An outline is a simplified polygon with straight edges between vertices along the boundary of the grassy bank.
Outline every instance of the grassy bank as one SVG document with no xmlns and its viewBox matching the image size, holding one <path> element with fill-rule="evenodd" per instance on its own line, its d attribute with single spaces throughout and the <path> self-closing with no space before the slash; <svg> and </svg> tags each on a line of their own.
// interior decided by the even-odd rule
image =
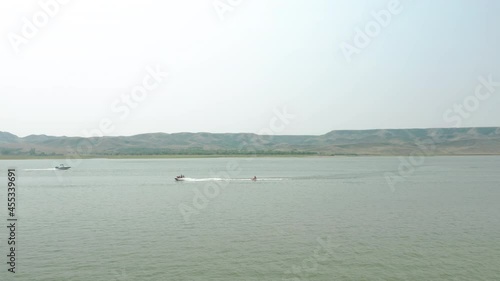
<svg viewBox="0 0 500 281">
<path fill-rule="evenodd" d="M 253 155 L 231 154 L 220 154 L 208 155 L 204 154 L 196 155 L 179 155 L 174 155 L 104 155 L 82 156 L 77 159 L 183 159 L 206 158 L 249 158 L 253 157 L 260 158 L 300 158 L 323 157 L 327 158 L 332 157 L 400 157 L 398 156 L 407 157 L 409 155 L 393 155 L 371 154 L 360 154 L 326 155 L 316 154 L 312 155 L 308 154 L 307 155 L 301 154 L 263 154 Z M 18 155 L 14 156 L 10 155 L 0 155 L 0 160 L 42 160 L 76 158 L 72 156 L 57 155 L 51 156 L 40 156 Z M 500 154 L 436 154 L 432 155 L 428 155 L 425 157 L 444 156 L 500 156 Z"/>
</svg>

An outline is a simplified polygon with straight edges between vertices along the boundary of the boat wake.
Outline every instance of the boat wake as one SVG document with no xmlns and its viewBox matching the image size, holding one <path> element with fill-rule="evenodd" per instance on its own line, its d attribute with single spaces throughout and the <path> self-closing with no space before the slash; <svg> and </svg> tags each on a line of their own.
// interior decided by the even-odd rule
<svg viewBox="0 0 500 281">
<path fill-rule="evenodd" d="M 42 169 L 24 169 L 24 171 L 53 171 L 57 169 L 55 168 L 46 168 Z"/>
<path fill-rule="evenodd" d="M 179 181 L 194 182 L 198 182 L 217 181 L 254 181 L 250 178 L 190 178 L 184 177 L 186 178 L 181 178 L 183 179 Z M 279 181 L 283 180 L 283 178 L 259 178 L 255 181 Z"/>
</svg>

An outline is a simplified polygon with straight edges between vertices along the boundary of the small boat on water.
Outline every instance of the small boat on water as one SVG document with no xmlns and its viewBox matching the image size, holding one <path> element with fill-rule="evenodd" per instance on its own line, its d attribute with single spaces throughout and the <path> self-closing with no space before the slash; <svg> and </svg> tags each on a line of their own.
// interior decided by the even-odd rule
<svg viewBox="0 0 500 281">
<path fill-rule="evenodd" d="M 60 164 L 60 165 L 55 167 L 56 170 L 67 170 L 71 168 L 71 167 L 63 165 L 65 164 Z"/>
<path fill-rule="evenodd" d="M 181 176 L 176 176 L 175 179 L 177 181 L 184 181 L 185 180 L 185 176 L 183 175 L 179 175 Z"/>
</svg>

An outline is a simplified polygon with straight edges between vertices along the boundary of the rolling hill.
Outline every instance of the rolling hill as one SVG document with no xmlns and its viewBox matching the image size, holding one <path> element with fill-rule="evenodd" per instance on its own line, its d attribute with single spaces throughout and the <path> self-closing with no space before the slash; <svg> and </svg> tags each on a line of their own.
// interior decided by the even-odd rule
<svg viewBox="0 0 500 281">
<path fill-rule="evenodd" d="M 24 137 L 19 137 L 7 132 L 0 132 L 0 156 L 5 158 L 24 156 L 42 157 L 47 156 L 64 156 L 71 155 L 91 157 L 130 155 L 283 155 L 406 155 L 414 153 L 422 153 L 436 155 L 459 155 L 500 154 L 500 127 L 484 127 L 478 128 L 393 129 L 363 130 L 346 130 L 332 131 L 326 134 L 317 136 L 307 135 L 283 135 L 269 136 L 244 133 L 227 133 L 223 134 L 205 133 L 152 133 L 129 136 L 83 138 L 79 137 L 61 137 L 42 135 L 31 135 Z"/>
</svg>

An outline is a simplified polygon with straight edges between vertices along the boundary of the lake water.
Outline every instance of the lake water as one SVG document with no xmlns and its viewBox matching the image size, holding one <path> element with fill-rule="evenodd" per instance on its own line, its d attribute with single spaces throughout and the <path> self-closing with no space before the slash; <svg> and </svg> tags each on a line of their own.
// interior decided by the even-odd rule
<svg viewBox="0 0 500 281">
<path fill-rule="evenodd" d="M 271 158 L 248 158 L 125 160 L 96 159 L 83 161 L 67 171 L 56 171 L 52 168 L 64 160 L 0 160 L 3 190 L 0 194 L 1 220 L 7 226 L 7 167 L 17 168 L 18 205 L 16 274 L 7 273 L 7 227 L 0 229 L 0 280 L 169 280 L 218 280 L 222 281 L 253 280 L 500 280 L 500 157 L 471 157 L 428 157 L 416 166 L 402 170 L 403 176 L 391 187 L 385 177 L 386 172 L 397 175 L 401 160 L 395 157 Z M 179 174 L 185 174 L 191 181 L 175 182 L 174 177 Z M 254 175 L 259 179 L 255 182 L 248 180 Z"/>
</svg>

